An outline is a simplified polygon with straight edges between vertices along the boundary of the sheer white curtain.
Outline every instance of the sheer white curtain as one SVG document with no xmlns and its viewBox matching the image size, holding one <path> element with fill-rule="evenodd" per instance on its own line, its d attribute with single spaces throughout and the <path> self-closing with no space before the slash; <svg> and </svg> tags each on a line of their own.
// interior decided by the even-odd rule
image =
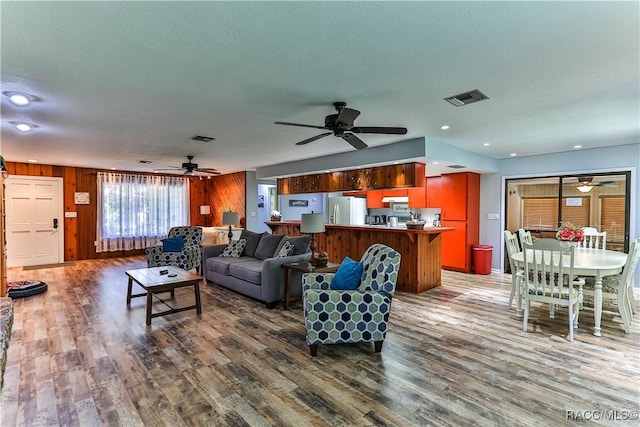
<svg viewBox="0 0 640 427">
<path fill-rule="evenodd" d="M 97 202 L 97 252 L 140 249 L 156 244 L 158 240 L 165 237 L 171 227 L 189 225 L 189 179 L 180 177 L 155 176 L 99 172 L 97 176 L 98 191 Z"/>
</svg>

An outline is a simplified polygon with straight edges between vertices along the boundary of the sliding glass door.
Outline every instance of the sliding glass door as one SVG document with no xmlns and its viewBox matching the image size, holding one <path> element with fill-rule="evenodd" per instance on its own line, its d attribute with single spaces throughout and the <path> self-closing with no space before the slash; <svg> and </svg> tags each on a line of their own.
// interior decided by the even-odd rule
<svg viewBox="0 0 640 427">
<path fill-rule="evenodd" d="M 562 175 L 532 178 L 510 179 L 506 181 L 505 208 L 505 224 L 507 229 L 513 232 L 521 228 L 532 232 L 532 236 L 554 238 L 560 224 L 567 221 L 582 227 L 592 227 L 607 232 L 607 249 L 627 252 L 629 247 L 630 201 L 630 171 L 582 175 Z"/>
</svg>

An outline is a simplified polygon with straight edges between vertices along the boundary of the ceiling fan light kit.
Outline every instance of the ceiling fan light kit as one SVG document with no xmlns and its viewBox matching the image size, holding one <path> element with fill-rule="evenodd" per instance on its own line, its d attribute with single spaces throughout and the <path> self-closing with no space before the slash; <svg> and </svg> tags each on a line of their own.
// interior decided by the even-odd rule
<svg viewBox="0 0 640 427">
<path fill-rule="evenodd" d="M 274 122 L 274 124 L 311 128 L 324 130 L 328 131 L 296 143 L 296 145 L 304 145 L 332 134 L 343 139 L 357 149 L 363 149 L 369 146 L 356 135 L 356 133 L 387 134 L 403 135 L 407 133 L 407 129 L 402 127 L 354 127 L 354 120 L 360 115 L 360 111 L 349 108 L 347 108 L 345 102 L 335 102 L 333 105 L 338 114 L 332 114 L 325 117 L 324 126 L 319 126 L 286 122 Z"/>
<path fill-rule="evenodd" d="M 591 191 L 593 189 L 593 185 L 587 184 L 582 184 L 578 186 L 577 185 L 577 190 L 583 193 L 587 193 Z"/>
</svg>

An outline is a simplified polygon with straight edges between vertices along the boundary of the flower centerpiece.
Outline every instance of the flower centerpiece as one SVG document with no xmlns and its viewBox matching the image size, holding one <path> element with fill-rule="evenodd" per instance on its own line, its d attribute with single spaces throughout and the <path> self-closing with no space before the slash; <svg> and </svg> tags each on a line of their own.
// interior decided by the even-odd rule
<svg viewBox="0 0 640 427">
<path fill-rule="evenodd" d="M 571 242 L 581 242 L 583 239 L 583 231 L 581 227 L 576 226 L 570 222 L 566 222 L 561 224 L 556 234 L 556 238 L 559 240 Z"/>
<path fill-rule="evenodd" d="M 270 214 L 271 218 L 271 221 L 281 221 L 281 215 L 279 211 L 277 210 L 272 210 Z"/>
</svg>

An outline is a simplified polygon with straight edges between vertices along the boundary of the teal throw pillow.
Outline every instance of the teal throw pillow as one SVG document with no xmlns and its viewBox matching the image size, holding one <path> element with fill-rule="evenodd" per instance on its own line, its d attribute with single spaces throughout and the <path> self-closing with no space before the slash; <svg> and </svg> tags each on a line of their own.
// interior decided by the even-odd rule
<svg viewBox="0 0 640 427">
<path fill-rule="evenodd" d="M 163 252 L 181 252 L 184 247 L 184 240 L 182 236 L 176 236 L 176 237 L 164 239 L 162 240 L 163 246 Z"/>
<path fill-rule="evenodd" d="M 361 278 L 363 270 L 363 266 L 362 262 L 357 262 L 346 256 L 335 274 L 329 288 L 336 290 L 354 290 L 358 288 Z"/>
</svg>

